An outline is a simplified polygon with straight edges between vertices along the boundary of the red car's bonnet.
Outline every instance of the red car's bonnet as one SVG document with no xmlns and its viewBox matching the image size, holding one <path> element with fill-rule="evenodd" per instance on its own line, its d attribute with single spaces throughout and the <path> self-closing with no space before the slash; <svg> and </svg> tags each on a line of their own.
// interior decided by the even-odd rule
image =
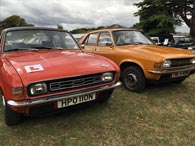
<svg viewBox="0 0 195 146">
<path fill-rule="evenodd" d="M 96 73 L 99 72 L 103 72 L 112 70 L 116 70 L 114 66 L 109 61 L 105 59 L 103 61 L 102 57 L 98 57 L 91 54 L 88 54 L 80 52 L 67 51 L 55 50 L 50 50 L 53 52 L 47 51 L 43 51 L 23 52 L 19 52 L 10 54 L 6 54 L 5 57 L 8 59 L 20 76 L 24 84 L 24 85 L 37 81 L 47 80 L 51 79 L 68 77 L 75 76 L 90 74 Z"/>
</svg>

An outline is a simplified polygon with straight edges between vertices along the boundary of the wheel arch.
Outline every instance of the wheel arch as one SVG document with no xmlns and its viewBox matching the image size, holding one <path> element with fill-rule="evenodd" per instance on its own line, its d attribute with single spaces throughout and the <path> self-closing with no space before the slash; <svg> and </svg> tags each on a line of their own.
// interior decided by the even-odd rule
<svg viewBox="0 0 195 146">
<path fill-rule="evenodd" d="M 144 75 L 145 77 L 145 73 L 143 68 L 144 67 L 139 64 L 131 61 L 130 61 L 124 61 L 124 62 L 120 64 L 120 68 L 122 73 L 124 69 L 129 66 L 136 66 L 140 68 Z"/>
</svg>

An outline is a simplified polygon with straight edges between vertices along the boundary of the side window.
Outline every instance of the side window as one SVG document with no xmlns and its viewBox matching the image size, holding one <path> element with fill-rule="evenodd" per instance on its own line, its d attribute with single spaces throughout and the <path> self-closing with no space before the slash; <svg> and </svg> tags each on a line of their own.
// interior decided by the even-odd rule
<svg viewBox="0 0 195 146">
<path fill-rule="evenodd" d="M 94 34 L 90 34 L 87 39 L 86 38 L 85 44 L 91 46 L 96 45 L 96 41 L 98 36 L 98 33 L 92 33 Z"/>
<path fill-rule="evenodd" d="M 98 40 L 98 46 L 106 46 L 107 43 L 112 43 L 112 40 L 109 32 L 102 32 L 100 35 L 99 39 Z"/>
</svg>

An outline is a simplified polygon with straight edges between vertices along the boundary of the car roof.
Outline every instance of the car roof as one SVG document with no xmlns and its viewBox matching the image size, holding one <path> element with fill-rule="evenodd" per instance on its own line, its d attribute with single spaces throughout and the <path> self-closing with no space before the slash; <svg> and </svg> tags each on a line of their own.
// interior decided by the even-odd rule
<svg viewBox="0 0 195 146">
<path fill-rule="evenodd" d="M 11 28 L 7 28 L 2 31 L 6 32 L 11 31 L 24 30 L 47 30 L 60 31 L 64 31 L 66 30 L 57 29 L 57 28 L 43 27 L 9 27 Z"/>
</svg>

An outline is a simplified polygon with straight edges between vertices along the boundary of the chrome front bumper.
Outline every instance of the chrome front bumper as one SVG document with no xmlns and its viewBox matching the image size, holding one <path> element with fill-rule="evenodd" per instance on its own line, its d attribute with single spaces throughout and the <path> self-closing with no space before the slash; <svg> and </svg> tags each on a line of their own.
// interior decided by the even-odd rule
<svg viewBox="0 0 195 146">
<path fill-rule="evenodd" d="M 115 88 L 121 85 L 121 82 L 120 81 L 114 84 L 108 85 L 103 86 L 90 89 L 86 90 L 79 91 L 65 94 L 60 95 L 56 95 L 44 97 L 36 99 L 34 99 L 26 101 L 17 101 L 9 100 L 8 99 L 7 104 L 14 107 L 22 107 L 34 105 L 42 104 L 50 102 L 52 102 L 68 98 L 75 97 L 87 94 L 92 93 L 103 91 Z"/>
<path fill-rule="evenodd" d="M 186 71 L 190 71 L 195 70 L 195 66 L 191 67 L 177 69 L 167 70 L 148 70 L 149 73 L 158 74 L 168 74 L 173 73 Z"/>
</svg>

